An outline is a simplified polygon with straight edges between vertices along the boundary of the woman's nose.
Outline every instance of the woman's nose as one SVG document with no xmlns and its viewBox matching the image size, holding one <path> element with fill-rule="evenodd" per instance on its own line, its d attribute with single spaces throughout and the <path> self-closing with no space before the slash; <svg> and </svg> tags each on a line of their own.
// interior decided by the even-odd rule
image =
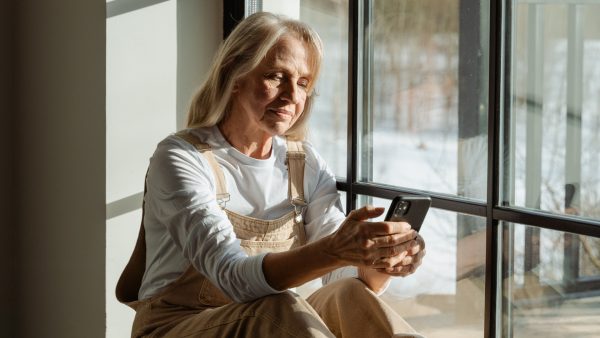
<svg viewBox="0 0 600 338">
<path fill-rule="evenodd" d="M 291 103 L 296 104 L 300 103 L 301 97 L 300 89 L 298 85 L 294 83 L 290 83 L 285 86 L 285 87 L 281 96 L 283 99 Z"/>
</svg>

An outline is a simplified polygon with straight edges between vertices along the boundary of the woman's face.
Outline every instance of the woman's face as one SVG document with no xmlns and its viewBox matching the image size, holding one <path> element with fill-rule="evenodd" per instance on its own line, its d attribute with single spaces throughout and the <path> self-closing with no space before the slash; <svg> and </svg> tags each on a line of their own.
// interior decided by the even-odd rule
<svg viewBox="0 0 600 338">
<path fill-rule="evenodd" d="M 312 76 L 308 65 L 309 55 L 303 43 L 295 37 L 284 36 L 279 41 L 268 53 L 263 61 L 251 72 L 236 83 L 233 94 L 233 103 L 230 118 L 236 123 L 243 123 L 247 132 L 265 133 L 269 136 L 282 135 L 296 122 L 303 112 L 306 100 L 311 86 Z"/>
</svg>

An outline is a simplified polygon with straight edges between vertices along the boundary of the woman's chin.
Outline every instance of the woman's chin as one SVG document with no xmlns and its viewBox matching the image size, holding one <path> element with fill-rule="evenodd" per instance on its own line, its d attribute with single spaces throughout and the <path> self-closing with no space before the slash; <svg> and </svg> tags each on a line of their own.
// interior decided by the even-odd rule
<svg viewBox="0 0 600 338">
<path fill-rule="evenodd" d="M 272 136 L 282 136 L 289 130 L 291 126 L 290 125 L 287 121 L 283 122 L 278 122 L 271 124 L 268 128 L 268 133 Z"/>
</svg>

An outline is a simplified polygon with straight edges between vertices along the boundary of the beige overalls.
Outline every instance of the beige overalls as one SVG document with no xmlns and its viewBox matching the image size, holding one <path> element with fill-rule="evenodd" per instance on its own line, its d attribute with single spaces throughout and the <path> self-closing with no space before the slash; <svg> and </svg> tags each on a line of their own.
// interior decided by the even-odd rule
<svg viewBox="0 0 600 338">
<path fill-rule="evenodd" d="M 334 337 L 391 337 L 393 333 L 414 332 L 410 326 L 361 282 L 353 277 L 325 285 L 306 300 L 291 291 L 271 295 L 246 303 L 234 303 L 190 264 L 183 274 L 163 290 L 147 299 L 138 300 L 138 294 L 145 268 L 145 234 L 142 215 L 142 224 L 134 251 L 118 282 L 116 292 L 118 300 L 133 308 L 136 312 L 132 330 L 132 337 Z M 291 212 L 276 220 L 263 220 L 237 214 L 225 209 L 243 249 L 250 255 L 266 252 L 279 252 L 288 250 L 306 243 L 302 212 L 305 205 L 303 187 L 305 154 L 301 142 L 288 141 L 287 161 L 288 171 L 288 197 L 294 208 Z M 176 135 L 192 144 L 208 160 L 216 180 L 217 200 L 223 208 L 229 198 L 223 173 L 208 145 L 203 143 L 190 133 L 181 132 Z M 415 337 L 412 333 L 395 337 Z"/>
</svg>

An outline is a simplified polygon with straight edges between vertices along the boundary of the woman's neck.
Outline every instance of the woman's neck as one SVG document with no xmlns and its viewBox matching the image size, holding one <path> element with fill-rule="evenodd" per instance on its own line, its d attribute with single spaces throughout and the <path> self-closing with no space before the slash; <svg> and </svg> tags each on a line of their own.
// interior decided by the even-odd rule
<svg viewBox="0 0 600 338">
<path fill-rule="evenodd" d="M 259 130 L 249 128 L 248 124 L 238 123 L 232 123 L 231 119 L 226 119 L 217 125 L 220 131 L 220 132 L 229 144 L 242 153 L 250 157 L 258 159 L 267 159 L 271 156 L 272 142 L 272 136 Z"/>
</svg>

